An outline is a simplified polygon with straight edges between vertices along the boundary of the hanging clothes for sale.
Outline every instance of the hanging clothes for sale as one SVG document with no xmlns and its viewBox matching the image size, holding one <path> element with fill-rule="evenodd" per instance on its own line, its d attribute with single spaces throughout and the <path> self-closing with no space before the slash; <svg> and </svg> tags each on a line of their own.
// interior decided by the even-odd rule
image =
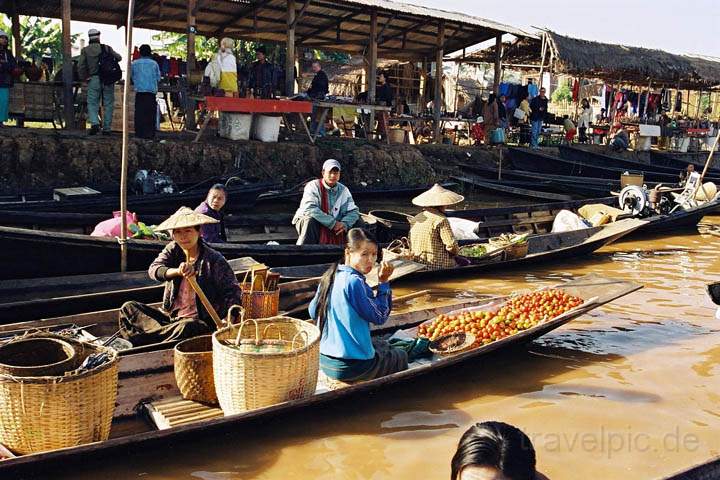
<svg viewBox="0 0 720 480">
<path fill-rule="evenodd" d="M 171 58 L 169 62 L 169 76 L 172 77 L 178 77 L 179 75 L 179 62 L 177 58 Z"/>
<path fill-rule="evenodd" d="M 137 46 L 135 46 L 132 55 L 132 59 L 135 60 L 139 59 L 141 55 Z"/>
<path fill-rule="evenodd" d="M 677 93 L 675 103 L 674 111 L 677 112 L 681 112 L 682 108 L 682 92 L 678 90 Z"/>
<path fill-rule="evenodd" d="M 576 79 L 573 84 L 572 89 L 572 98 L 573 102 L 577 102 L 579 99 L 579 95 L 580 85 L 578 80 Z"/>
</svg>

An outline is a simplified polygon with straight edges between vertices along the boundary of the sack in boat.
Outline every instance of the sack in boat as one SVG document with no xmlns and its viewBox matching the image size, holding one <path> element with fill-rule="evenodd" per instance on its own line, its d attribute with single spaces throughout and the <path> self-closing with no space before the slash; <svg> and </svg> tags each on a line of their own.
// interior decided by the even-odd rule
<svg viewBox="0 0 720 480">
<path fill-rule="evenodd" d="M 409 241 L 406 237 L 402 237 L 391 242 L 387 247 L 383 249 L 383 253 L 382 257 L 383 261 L 389 261 L 397 259 L 408 260 L 413 261 L 414 257 L 411 250 Z"/>
<path fill-rule="evenodd" d="M 213 333 L 213 365 L 215 385 L 219 403 L 226 416 L 312 395 L 316 390 L 319 365 L 319 348 L 320 332 L 316 326 L 308 322 L 288 317 L 279 316 L 270 318 L 245 320 L 238 325 L 232 325 Z"/>
</svg>

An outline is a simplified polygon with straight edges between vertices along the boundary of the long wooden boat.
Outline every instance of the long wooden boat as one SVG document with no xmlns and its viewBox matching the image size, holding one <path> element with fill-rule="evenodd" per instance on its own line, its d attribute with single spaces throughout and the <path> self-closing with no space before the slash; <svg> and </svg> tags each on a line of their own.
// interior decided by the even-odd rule
<svg viewBox="0 0 720 480">
<path fill-rule="evenodd" d="M 611 191 L 620 191 L 620 181 L 610 179 L 581 177 L 566 175 L 543 174 L 521 170 L 503 168 L 501 175 L 502 179 L 535 183 L 537 189 L 549 189 L 589 198 L 608 196 Z M 497 179 L 499 171 L 479 165 L 464 163 L 459 165 L 464 173 L 469 172 L 490 179 Z"/>
<path fill-rule="evenodd" d="M 55 277 L 32 279 L 0 281 L 0 324 L 23 322 L 43 318 L 49 318 L 117 308 L 127 301 L 133 300 L 148 303 L 159 302 L 162 298 L 164 284 L 150 279 L 146 271 Z M 309 293 L 314 293 L 317 285 L 317 278 L 299 277 L 281 278 L 280 289 L 280 311 L 286 311 L 296 309 L 300 300 L 306 300 Z M 248 257 L 228 260 L 238 279 L 241 282 L 249 268 L 258 262 Z M 322 272 L 312 276 L 318 277 Z"/>
<path fill-rule="evenodd" d="M 87 198 L 71 199 L 60 201 L 49 200 L 24 202 L 10 202 L 0 203 L 0 209 L 15 211 L 65 212 L 101 213 L 108 215 L 119 209 L 119 196 L 115 194 L 98 194 Z M 155 214 L 168 216 L 182 206 L 196 207 L 207 196 L 207 189 L 203 188 L 180 193 L 164 194 L 134 195 L 129 196 L 127 202 L 127 209 L 140 215 Z M 253 207 L 259 195 L 277 186 L 275 183 L 261 182 L 244 185 L 232 184 L 227 187 L 228 197 L 225 209 L 230 212 L 247 210 Z"/>
<path fill-rule="evenodd" d="M 556 201 L 564 201 L 573 199 L 570 195 L 549 192 L 544 190 L 537 189 L 543 186 L 538 182 L 533 190 L 526 185 L 521 186 L 510 182 L 505 182 L 494 180 L 485 179 L 472 175 L 465 174 L 453 176 L 452 178 L 475 189 L 497 193 L 501 195 L 514 197 Z"/>
<path fill-rule="evenodd" d="M 614 179 L 618 180 L 627 169 L 598 165 L 592 162 L 581 161 L 577 160 L 571 161 L 537 150 L 522 148 L 509 148 L 508 153 L 514 168 L 542 173 L 593 177 L 598 178 Z M 659 182 L 669 184 L 675 184 L 678 180 L 678 174 L 657 173 L 650 171 L 643 171 L 645 180 L 651 182 Z M 707 178 L 714 181 L 715 179 Z"/>
<path fill-rule="evenodd" d="M 116 239 L 75 234 L 4 227 L 0 227 L 0 262 L 6 266 L 0 273 L 0 280 L 16 278 L 27 278 L 104 273 L 119 271 L 120 246 Z M 314 264 L 331 262 L 338 258 L 342 251 L 342 247 L 331 245 L 271 245 L 226 243 L 211 245 L 229 259 L 249 256 L 269 266 Z M 130 239 L 128 243 L 128 270 L 143 270 L 151 263 L 167 243 L 163 241 Z"/>
<path fill-rule="evenodd" d="M 699 464 L 685 470 L 664 478 L 664 480 L 712 480 L 720 478 L 720 456 L 717 456 L 704 463 Z"/>
<path fill-rule="evenodd" d="M 56 471 L 57 467 L 67 468 L 72 462 L 97 460 L 121 453 L 126 456 L 142 450 L 166 448 L 169 442 L 184 441 L 192 436 L 192 441 L 201 441 L 235 429 L 244 424 L 315 407 L 355 395 L 362 394 L 446 368 L 479 359 L 529 342 L 579 317 L 600 306 L 638 290 L 641 286 L 627 281 L 608 279 L 593 274 L 564 283 L 560 287 L 570 294 L 586 299 L 586 303 L 552 320 L 516 334 L 469 351 L 413 363 L 408 370 L 374 380 L 348 385 L 326 382 L 322 374 L 315 394 L 305 398 L 286 402 L 230 416 L 223 416 L 158 430 L 143 421 L 142 405 L 152 401 L 177 396 L 178 390 L 174 378 L 172 349 L 120 356 L 119 392 L 110 440 L 52 451 L 32 454 L 0 461 L 0 474 L 5 478 L 15 478 L 27 475 L 40 476 Z M 375 336 L 391 329 L 404 328 L 410 335 L 415 334 L 417 325 L 440 314 L 461 308 L 492 304 L 486 301 L 466 301 L 462 304 L 394 314 L 384 328 L 374 331 Z"/>
<path fill-rule="evenodd" d="M 669 167 L 644 163 L 639 161 L 612 155 L 612 151 L 609 149 L 602 153 L 593 149 L 579 147 L 575 146 L 562 145 L 558 147 L 561 158 L 574 162 L 585 164 L 591 164 L 634 171 L 640 171 L 673 175 L 678 179 L 681 170 L 673 167 Z"/>
<path fill-rule="evenodd" d="M 701 171 L 705 164 L 709 152 L 672 152 L 651 150 L 650 153 L 651 162 L 654 164 L 675 168 L 679 170 L 685 170 L 688 164 L 693 164 L 696 168 L 696 170 Z M 720 167 L 711 167 L 712 174 L 720 174 Z M 718 165 L 716 160 L 713 165 Z"/>
</svg>

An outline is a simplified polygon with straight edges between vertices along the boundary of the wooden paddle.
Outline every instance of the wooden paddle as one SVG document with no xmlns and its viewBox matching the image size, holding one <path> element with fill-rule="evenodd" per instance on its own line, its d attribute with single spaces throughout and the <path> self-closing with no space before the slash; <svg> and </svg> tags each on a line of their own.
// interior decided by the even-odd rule
<svg viewBox="0 0 720 480">
<path fill-rule="evenodd" d="M 224 325 L 218 314 L 209 300 L 206 296 L 197 282 L 196 275 L 194 272 L 191 276 L 185 277 L 199 298 L 201 302 L 215 323 L 218 329 L 223 328 Z M 189 251 L 184 250 L 186 256 L 186 260 L 189 265 L 190 259 Z"/>
</svg>

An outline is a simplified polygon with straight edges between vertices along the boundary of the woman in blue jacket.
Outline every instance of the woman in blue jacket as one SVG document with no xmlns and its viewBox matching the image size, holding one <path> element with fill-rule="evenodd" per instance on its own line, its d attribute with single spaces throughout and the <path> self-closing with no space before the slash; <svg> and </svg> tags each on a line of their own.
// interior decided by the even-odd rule
<svg viewBox="0 0 720 480">
<path fill-rule="evenodd" d="M 370 324 L 382 325 L 388 320 L 392 307 L 392 294 L 388 281 L 393 271 L 392 265 L 383 262 L 379 268 L 379 283 L 376 295 L 366 282 L 365 275 L 371 272 L 377 260 L 378 246 L 374 239 L 363 229 L 353 228 L 348 233 L 343 263 L 331 266 L 322 278 L 316 294 L 309 308 L 311 316 L 315 319 L 322 334 L 320 346 L 320 366 L 327 377 L 346 382 L 368 380 L 408 369 L 408 354 L 405 349 L 391 347 L 386 341 L 371 340 Z"/>
</svg>

